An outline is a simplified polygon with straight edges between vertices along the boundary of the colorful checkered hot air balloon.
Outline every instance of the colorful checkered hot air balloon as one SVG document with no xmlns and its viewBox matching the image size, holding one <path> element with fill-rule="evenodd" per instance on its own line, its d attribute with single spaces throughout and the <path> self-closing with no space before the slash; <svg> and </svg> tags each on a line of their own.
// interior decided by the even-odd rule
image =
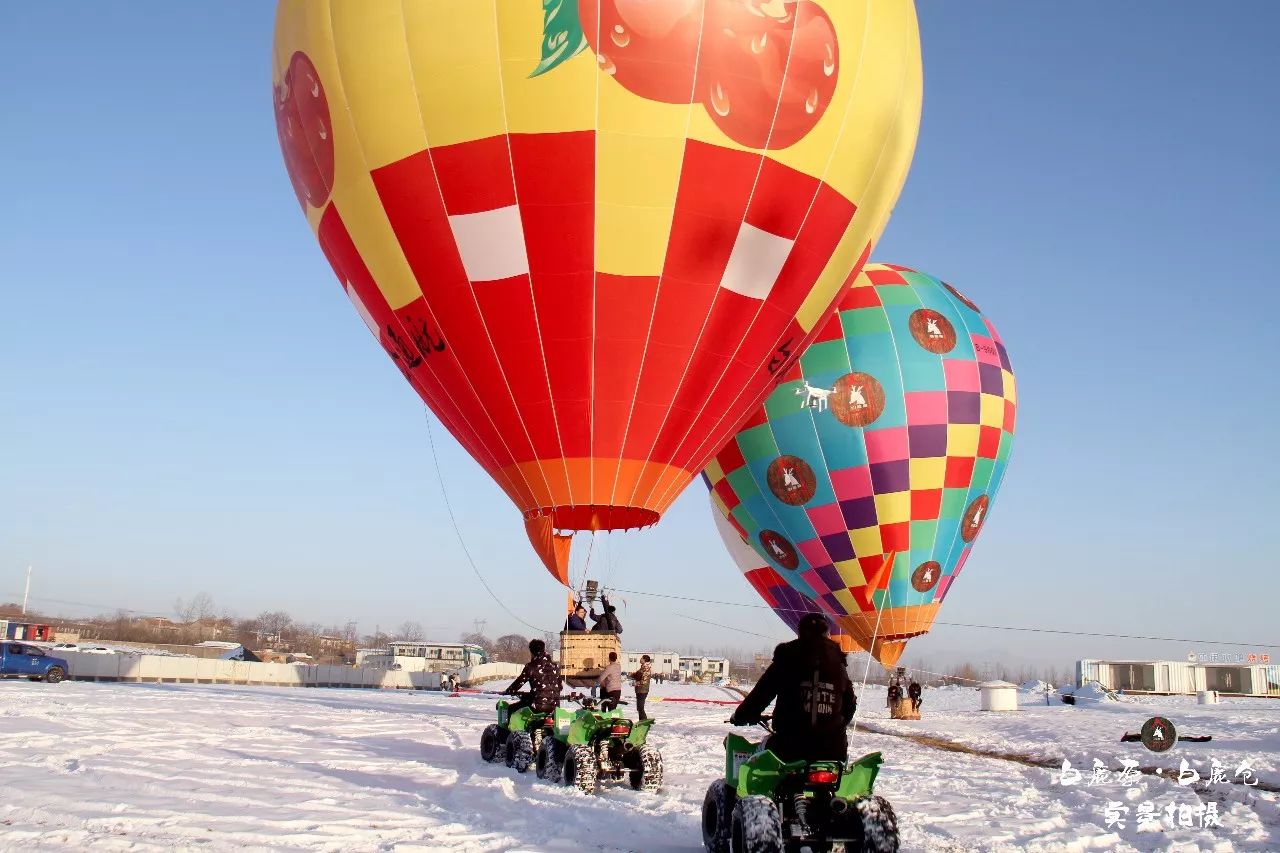
<svg viewBox="0 0 1280 853">
<path fill-rule="evenodd" d="M 776 573 L 835 617 L 850 636 L 889 667 L 899 659 L 907 639 L 927 632 L 971 551 L 1005 473 L 1013 440 L 1016 403 L 1014 376 L 1003 344 L 990 321 L 962 293 L 936 278 L 896 265 L 868 264 L 801 359 L 703 472 L 717 509 Z"/>
<path fill-rule="evenodd" d="M 824 614 L 823 610 L 812 600 L 813 592 L 805 589 L 803 580 L 793 577 L 790 583 L 783 578 L 756 553 L 715 504 L 713 495 L 712 506 L 713 520 L 727 551 L 750 584 L 791 631 L 798 631 L 801 618 L 810 613 Z M 830 636 L 846 652 L 863 651 L 830 614 L 826 615 Z"/>
<path fill-rule="evenodd" d="M 278 7 L 273 59 L 274 100 L 280 144 L 298 200 L 344 290 L 375 337 L 427 405 L 519 508 L 535 546 L 557 579 L 566 582 L 568 540 L 554 531 L 626 529 L 652 525 L 798 354 L 880 235 L 907 174 L 918 128 L 922 81 L 917 23 L 909 0 L 533 0 L 282 0 Z"/>
</svg>

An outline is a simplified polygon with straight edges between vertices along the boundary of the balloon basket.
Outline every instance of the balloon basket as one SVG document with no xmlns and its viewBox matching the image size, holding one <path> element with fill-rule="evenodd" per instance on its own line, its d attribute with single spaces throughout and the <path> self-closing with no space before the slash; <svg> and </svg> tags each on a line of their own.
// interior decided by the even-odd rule
<svg viewBox="0 0 1280 853">
<path fill-rule="evenodd" d="M 908 697 L 889 702 L 889 709 L 891 718 L 897 720 L 920 720 L 920 715 L 919 710 L 912 707 L 912 702 Z"/>
<path fill-rule="evenodd" d="M 593 685 L 607 664 L 609 652 L 616 652 L 621 660 L 621 644 L 618 635 L 612 633 L 565 631 L 560 633 L 560 666 L 562 678 L 571 686 L 580 687 Z"/>
</svg>

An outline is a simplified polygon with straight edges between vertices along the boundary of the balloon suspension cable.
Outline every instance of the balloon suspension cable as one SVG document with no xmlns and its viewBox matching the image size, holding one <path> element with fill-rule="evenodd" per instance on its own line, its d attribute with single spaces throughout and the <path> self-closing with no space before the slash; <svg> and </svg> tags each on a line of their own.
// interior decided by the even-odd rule
<svg viewBox="0 0 1280 853">
<path fill-rule="evenodd" d="M 860 691 L 864 693 L 872 661 L 874 657 L 874 648 L 881 620 L 885 607 L 879 607 L 877 611 L 877 618 L 876 623 L 867 652 L 868 656 Z M 851 722 L 851 726 L 854 732 L 857 733 L 857 722 L 858 706 L 856 702 Z M 886 599 L 891 602 L 891 590 L 886 587 Z"/>
<path fill-rule="evenodd" d="M 465 542 L 451 505 L 445 485 L 434 442 L 430 411 L 424 407 L 429 443 L 437 476 L 445 506 L 459 544 L 474 574 L 493 600 L 509 615 L 522 625 L 540 634 L 551 633 L 524 620 L 509 608 L 495 593 L 479 570 Z"/>
<path fill-rule="evenodd" d="M 592 559 L 596 538 L 596 534 L 593 530 L 590 535 L 590 539 L 587 554 L 581 572 L 580 577 L 579 588 L 583 587 L 590 576 L 590 566 Z"/>
</svg>

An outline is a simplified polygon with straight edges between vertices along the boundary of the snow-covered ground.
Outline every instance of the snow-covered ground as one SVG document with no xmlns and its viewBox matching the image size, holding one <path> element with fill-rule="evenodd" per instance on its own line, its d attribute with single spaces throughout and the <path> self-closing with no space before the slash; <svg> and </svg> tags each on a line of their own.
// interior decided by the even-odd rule
<svg viewBox="0 0 1280 853">
<path fill-rule="evenodd" d="M 653 741 L 662 748 L 668 776 L 657 796 L 615 787 L 591 798 L 479 760 L 478 735 L 493 716 L 493 697 L 417 692 L 212 686 L 67 683 L 55 685 L 0 680 L 0 849 L 271 850 L 690 851 L 700 849 L 699 812 L 703 792 L 722 767 L 720 744 L 729 707 L 678 702 L 653 702 Z M 982 714 L 973 690 L 927 690 L 923 722 L 888 721 L 881 688 L 866 688 L 858 718 L 879 729 L 924 733 L 995 749 L 1050 758 L 1067 757 L 1085 772 L 1080 785 L 1057 785 L 1058 772 L 998 759 L 941 750 L 902 738 L 860 731 L 853 737 L 853 753 L 881 750 L 887 758 L 877 789 L 896 805 L 906 851 L 1061 850 L 1280 850 L 1280 814 L 1275 793 L 1234 785 L 1180 787 L 1176 780 L 1145 775 L 1126 785 L 1088 785 L 1093 756 L 1114 767 L 1126 756 L 1177 772 L 1180 757 L 1204 771 L 1212 755 L 1229 764 L 1247 756 L 1262 779 L 1276 782 L 1280 737 L 1280 703 L 1230 702 L 1210 708 L 1179 700 L 1097 703 L 1097 707 L 1035 706 L 1015 714 Z M 1184 744 L 1160 757 L 1118 740 L 1156 712 L 1171 717 L 1186 734 L 1214 734 L 1212 744 Z M 1217 805 L 1223 826 L 1216 829 L 1177 826 L 1179 804 L 1191 809 L 1203 801 Z M 655 684 L 653 697 L 728 699 L 721 688 Z M 1172 803 L 1175 819 L 1138 831 L 1138 805 L 1150 801 L 1161 813 Z M 1107 801 L 1129 806 L 1124 828 L 1104 828 Z"/>
</svg>

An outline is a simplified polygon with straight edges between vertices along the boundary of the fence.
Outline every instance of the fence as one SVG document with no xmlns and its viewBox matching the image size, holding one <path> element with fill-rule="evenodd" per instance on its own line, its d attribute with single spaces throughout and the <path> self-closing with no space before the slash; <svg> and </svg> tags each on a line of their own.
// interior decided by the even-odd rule
<svg viewBox="0 0 1280 853">
<path fill-rule="evenodd" d="M 224 684 L 269 686 L 410 689 L 440 689 L 439 673 L 413 673 L 327 665 L 304 666 L 289 664 L 229 661 L 186 657 L 65 652 L 59 654 L 68 660 L 72 680 L 89 681 L 187 684 Z"/>
<path fill-rule="evenodd" d="M 80 653 L 58 651 L 69 662 L 71 680 L 87 681 L 186 684 L 223 684 L 291 687 L 311 687 L 440 690 L 442 674 L 437 672 L 412 672 L 348 666 L 308 665 L 231 661 L 172 656 Z M 514 677 L 522 670 L 519 665 L 507 663 L 486 663 L 458 671 L 460 680 L 468 685 L 496 678 Z"/>
</svg>

